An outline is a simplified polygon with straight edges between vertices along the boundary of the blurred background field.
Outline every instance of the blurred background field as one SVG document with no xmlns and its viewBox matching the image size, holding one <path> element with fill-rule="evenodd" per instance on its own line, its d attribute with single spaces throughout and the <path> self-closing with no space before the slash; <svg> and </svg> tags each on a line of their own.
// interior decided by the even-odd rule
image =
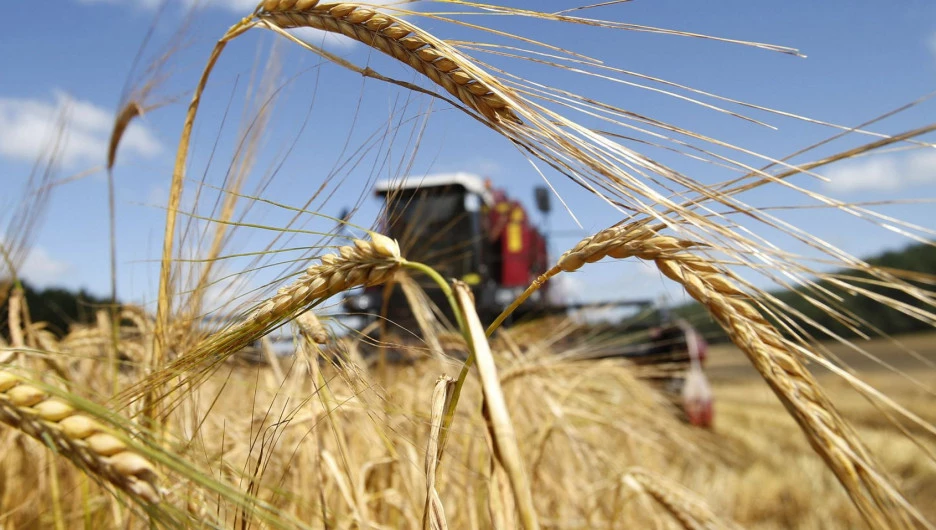
<svg viewBox="0 0 936 530">
<path fill-rule="evenodd" d="M 789 435 L 798 428 L 740 351 L 729 343 L 711 346 L 706 367 L 716 398 L 716 433 L 727 442 L 721 447 L 739 458 L 748 498 L 739 498 L 733 514 L 745 527 L 773 528 L 852 528 L 861 523 L 849 519 L 848 501 L 830 481 L 825 469 L 804 439 Z M 855 427 L 910 499 L 932 520 L 936 515 L 936 465 L 925 456 L 936 449 L 931 440 L 923 442 L 925 449 L 915 446 L 898 433 L 880 407 L 858 394 L 840 378 L 814 366 L 814 371 L 834 402 Z M 886 338 L 859 343 L 870 355 L 899 369 L 910 369 L 910 375 L 923 386 L 912 384 L 902 375 L 891 372 L 875 361 L 835 342 L 826 346 L 861 374 L 862 379 L 931 423 L 936 422 L 936 408 L 929 390 L 936 382 L 936 368 L 920 368 L 920 362 Z M 918 353 L 931 364 L 936 360 L 936 332 L 900 336 L 898 342 Z M 825 513 L 825 517 L 806 522 L 807 514 Z"/>
</svg>

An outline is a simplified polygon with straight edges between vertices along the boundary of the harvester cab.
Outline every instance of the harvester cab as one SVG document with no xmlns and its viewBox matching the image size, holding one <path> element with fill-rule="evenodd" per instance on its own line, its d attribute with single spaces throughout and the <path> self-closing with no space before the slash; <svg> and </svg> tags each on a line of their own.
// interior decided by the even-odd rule
<svg viewBox="0 0 936 530">
<path fill-rule="evenodd" d="M 446 278 L 460 279 L 472 288 L 480 318 L 484 321 L 491 321 L 517 297 L 548 265 L 546 238 L 534 225 L 524 207 L 485 180 L 471 174 L 457 173 L 451 175 L 416 177 L 377 182 L 375 194 L 385 200 L 380 223 L 382 232 L 399 241 L 408 259 L 430 265 Z M 376 318 L 382 307 L 386 307 L 386 317 L 398 325 L 405 325 L 412 321 L 401 289 L 395 287 L 386 302 L 382 286 L 349 296 L 343 303 L 346 310 Z M 544 292 L 536 293 L 523 307 L 518 317 L 543 308 L 546 297 Z M 422 286 L 430 298 L 443 312 L 448 306 L 439 290 L 428 282 Z"/>
</svg>

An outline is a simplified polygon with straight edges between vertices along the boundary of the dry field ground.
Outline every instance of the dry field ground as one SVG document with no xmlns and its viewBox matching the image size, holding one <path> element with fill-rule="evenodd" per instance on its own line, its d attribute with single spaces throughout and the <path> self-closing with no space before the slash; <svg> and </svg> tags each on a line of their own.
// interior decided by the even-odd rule
<svg viewBox="0 0 936 530">
<path fill-rule="evenodd" d="M 713 346 L 708 370 L 717 398 L 714 430 L 695 429 L 677 420 L 674 409 L 632 375 L 632 369 L 620 360 L 562 362 L 536 326 L 510 330 L 491 342 L 542 528 L 675 528 L 844 529 L 867 527 L 842 487 L 773 394 L 737 350 L 727 346 Z M 455 375 L 460 364 L 425 357 L 413 364 L 366 370 L 349 363 L 341 369 L 309 361 L 300 342 L 299 355 L 270 364 L 236 363 L 225 367 L 181 401 L 169 424 L 175 440 L 169 451 L 184 460 L 185 470 L 165 471 L 159 483 L 164 490 L 160 526 L 240 528 L 418 528 L 426 498 L 426 457 L 430 437 L 433 388 L 440 374 Z M 0 478 L 0 528 L 50 528 L 59 520 L 62 528 L 146 528 L 147 516 L 120 508 L 110 495 L 38 443 L 9 429 L 3 431 L 4 464 Z M 511 528 L 514 511 L 503 477 L 492 466 L 476 377 L 470 377 L 443 455 L 435 470 L 435 487 L 450 528 Z M 821 382 L 908 499 L 930 519 L 936 519 L 936 467 L 925 453 L 936 448 L 924 434 L 925 450 L 912 444 L 876 409 L 835 377 L 819 374 Z M 862 377 L 933 424 L 936 420 L 933 397 L 900 376 L 862 366 Z M 222 484 L 268 502 L 276 512 L 238 507 L 238 495 L 213 493 Z M 935 335 L 908 337 L 904 341 L 934 359 L 936 348 L 926 349 Z M 888 346 L 876 341 L 867 348 L 884 360 L 896 361 Z M 932 386 L 934 370 L 911 372 L 923 384 Z M 688 515 L 703 526 L 681 525 L 677 516 Z M 107 378 L 86 378 L 107 387 Z M 206 478 L 219 486 L 200 486 Z"/>
<path fill-rule="evenodd" d="M 742 459 L 741 467 L 725 473 L 741 473 L 741 480 L 749 485 L 749 494 L 760 500 L 747 502 L 738 499 L 733 515 L 743 526 L 755 528 L 852 528 L 858 525 L 848 500 L 819 458 L 815 455 L 789 415 L 740 351 L 731 345 L 713 346 L 706 370 L 716 394 L 716 435 L 725 441 L 724 449 Z M 909 499 L 932 521 L 936 515 L 936 468 L 924 452 L 936 449 L 930 436 L 921 449 L 905 439 L 878 408 L 849 387 L 842 379 L 820 368 L 813 368 L 814 372 L 835 403 L 856 428 L 888 472 L 892 474 Z M 931 423 L 936 422 L 936 398 L 924 388 L 936 388 L 936 370 L 902 352 L 885 340 L 875 340 L 863 345 L 866 351 L 902 370 L 921 384 L 916 385 L 902 376 L 885 369 L 881 365 L 838 344 L 830 345 L 830 349 L 858 371 L 862 379 Z M 900 337 L 901 342 L 931 363 L 936 361 L 936 333 Z"/>
<path fill-rule="evenodd" d="M 696 528 L 681 525 L 674 515 L 697 504 L 713 516 L 711 528 L 738 527 L 757 529 L 840 529 L 867 528 L 852 502 L 786 410 L 739 351 L 730 345 L 713 346 L 707 370 L 716 395 L 715 429 L 708 431 L 685 426 L 647 387 L 629 377 L 626 365 L 616 360 L 557 363 L 548 356 L 556 354 L 537 340 L 524 341 L 531 329 L 518 329 L 493 343 L 524 462 L 531 474 L 533 497 L 545 528 Z M 431 388 L 438 374 L 452 375 L 457 366 L 424 358 L 411 366 L 391 365 L 383 375 L 375 369 L 360 377 L 355 398 L 348 395 L 340 374 L 326 368 L 324 374 L 336 385 L 334 410 L 328 422 L 321 421 L 312 434 L 337 460 L 339 451 L 348 451 L 346 464 L 334 464 L 321 480 L 323 487 L 338 499 L 334 486 L 347 473 L 350 486 L 373 488 L 381 465 L 398 477 L 381 476 L 391 489 L 422 489 L 418 472 L 424 456 Z M 936 519 L 936 466 L 926 453 L 936 451 L 936 444 L 920 430 L 921 448 L 904 438 L 883 413 L 837 377 L 815 368 L 818 379 L 908 499 L 930 519 Z M 452 527 L 488 528 L 491 490 L 489 463 L 480 448 L 485 445 L 478 386 L 469 380 L 466 399 L 438 471 L 436 486 Z M 275 370 L 263 365 L 239 370 L 227 383 L 226 396 L 212 415 L 229 421 L 239 411 L 254 410 L 254 424 L 275 423 L 261 418 L 260 409 L 271 399 L 259 397 L 279 386 Z M 863 379 L 931 423 L 936 423 L 932 394 L 846 349 L 831 345 L 832 351 L 857 368 Z M 936 383 L 936 369 L 914 369 L 922 364 L 881 341 L 866 343 L 866 351 L 900 368 L 931 389 Z M 676 508 L 671 510 L 651 496 L 628 490 L 626 476 L 638 467 L 664 487 L 683 488 L 668 493 Z M 936 360 L 935 334 L 901 337 L 903 343 L 929 360 Z M 374 500 L 366 516 L 405 526 L 392 512 L 382 511 Z M 277 452 L 307 451 L 310 442 L 282 440 Z M 356 511 L 353 493 L 345 504 L 326 501 L 345 517 Z M 394 457 L 377 443 L 382 437 L 407 447 Z M 344 438 L 345 449 L 329 448 L 331 437 Z M 355 468 L 370 479 L 354 480 Z M 522 359 L 515 355 L 521 350 L 532 357 Z M 279 389 L 279 400 L 290 391 Z"/>
</svg>

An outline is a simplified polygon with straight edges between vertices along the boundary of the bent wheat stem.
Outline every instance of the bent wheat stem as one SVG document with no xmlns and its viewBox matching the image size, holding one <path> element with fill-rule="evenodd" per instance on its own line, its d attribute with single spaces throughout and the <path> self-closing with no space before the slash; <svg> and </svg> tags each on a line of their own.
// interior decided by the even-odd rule
<svg viewBox="0 0 936 530">
<path fill-rule="evenodd" d="M 203 71 L 188 107 L 175 159 L 166 213 L 166 222 L 160 268 L 156 320 L 153 341 L 153 354 L 149 368 L 154 371 L 163 363 L 169 347 L 167 334 L 170 328 L 170 313 L 172 305 L 172 278 L 171 274 L 176 220 L 180 204 L 191 135 L 203 91 L 207 83 L 210 73 L 227 43 L 250 27 L 248 17 L 235 24 L 216 44 Z M 156 412 L 152 409 L 154 394 L 150 392 L 144 399 L 143 416 L 151 419 Z M 161 390 L 154 387 L 153 392 L 157 393 Z"/>
<path fill-rule="evenodd" d="M 457 301 L 465 319 L 465 334 L 471 351 L 477 362 L 483 397 L 483 409 L 493 448 L 492 457 L 506 472 L 523 527 L 529 530 L 539 529 L 538 517 L 533 502 L 532 493 L 519 448 L 516 435 L 496 369 L 496 365 L 481 323 L 475 310 L 473 297 L 467 284 L 455 282 L 454 289 Z"/>
<path fill-rule="evenodd" d="M 430 266 L 416 262 L 405 261 L 403 265 L 408 268 L 418 271 L 424 274 L 434 281 L 443 292 L 452 309 L 455 316 L 456 322 L 460 330 L 464 330 L 464 321 L 463 316 L 457 303 L 452 289 L 441 275 Z"/>
</svg>

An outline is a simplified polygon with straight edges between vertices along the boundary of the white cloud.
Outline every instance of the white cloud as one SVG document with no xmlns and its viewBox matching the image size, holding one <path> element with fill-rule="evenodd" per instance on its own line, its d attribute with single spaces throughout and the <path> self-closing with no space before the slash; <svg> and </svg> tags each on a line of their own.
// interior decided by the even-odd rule
<svg viewBox="0 0 936 530">
<path fill-rule="evenodd" d="M 190 5 L 197 4 L 200 6 L 205 6 L 222 8 L 238 12 L 243 12 L 248 13 L 254 10 L 259 2 L 255 0 L 183 0 L 183 3 Z M 146 2 L 153 0 L 142 0 Z"/>
<path fill-rule="evenodd" d="M 837 167 L 827 172 L 826 176 L 829 180 L 826 187 L 839 192 L 849 192 L 869 190 L 893 190 L 899 187 L 897 182 L 898 166 L 896 160 L 889 158 L 877 158 Z"/>
<path fill-rule="evenodd" d="M 41 287 L 47 287 L 59 283 L 62 278 L 69 269 L 69 265 L 62 261 L 57 260 L 41 247 L 34 247 L 30 249 L 30 253 L 18 272 L 29 284 Z"/>
<path fill-rule="evenodd" d="M 114 118 L 113 113 L 86 101 L 76 99 L 63 91 L 55 91 L 51 100 L 32 98 L 0 98 L 0 155 L 10 158 L 28 161 L 33 161 L 50 152 L 61 127 L 63 132 L 61 148 L 58 161 L 67 167 L 78 163 L 101 164 L 106 156 L 108 141 Z M 122 140 L 121 152 L 147 157 L 157 155 L 163 148 L 151 131 L 139 123 L 133 123 L 128 128 Z"/>
<path fill-rule="evenodd" d="M 907 161 L 906 166 L 908 177 L 915 183 L 931 183 L 936 182 L 936 149 L 928 149 L 925 151 L 914 153 Z"/>
<path fill-rule="evenodd" d="M 569 302 L 579 301 L 583 298 L 582 294 L 588 286 L 586 282 L 581 278 L 577 276 L 569 274 L 561 274 L 550 279 L 550 286 L 548 291 L 550 303 L 557 305 Z"/>
<path fill-rule="evenodd" d="M 894 191 L 919 185 L 936 183 L 936 150 L 929 149 L 902 157 L 877 157 L 838 166 L 825 174 L 831 180 L 825 186 L 830 190 L 842 193 L 865 191 Z"/>
</svg>

